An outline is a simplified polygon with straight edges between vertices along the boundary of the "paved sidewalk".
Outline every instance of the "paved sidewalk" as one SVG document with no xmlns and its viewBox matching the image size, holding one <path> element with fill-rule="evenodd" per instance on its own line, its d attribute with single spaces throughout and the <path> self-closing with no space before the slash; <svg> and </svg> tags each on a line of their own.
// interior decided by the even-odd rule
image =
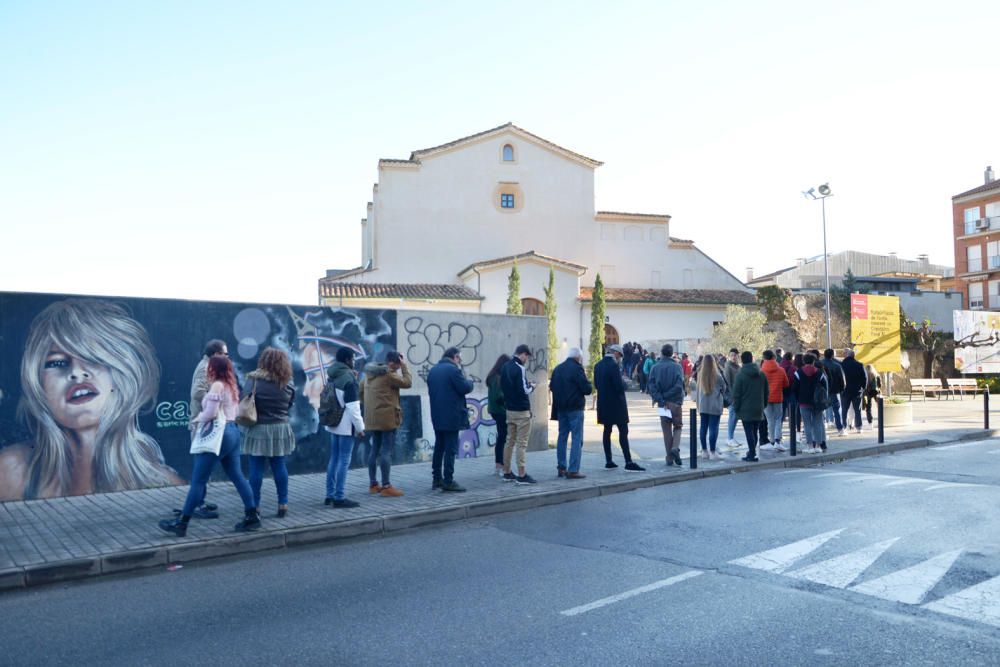
<svg viewBox="0 0 1000 667">
<path fill-rule="evenodd" d="M 457 461 L 455 478 L 470 490 L 463 494 L 445 494 L 431 490 L 430 462 L 394 466 L 393 483 L 407 493 L 402 499 L 367 495 L 367 472 L 353 469 L 348 478 L 348 496 L 362 503 L 358 509 L 340 509 L 324 506 L 325 474 L 293 475 L 290 484 L 290 512 L 285 519 L 276 519 L 276 496 L 272 480 L 265 480 L 262 496 L 263 530 L 241 535 L 232 530 L 244 511 L 229 482 L 211 483 L 208 498 L 220 506 L 220 520 L 192 520 L 187 537 L 179 539 L 162 532 L 155 524 L 183 505 L 187 486 L 30 501 L 0 503 L 0 590 L 231 555 L 362 536 L 377 536 L 425 525 L 541 506 L 659 485 L 762 468 L 804 466 L 955 441 L 996 436 L 965 416 L 952 423 L 941 416 L 945 427 L 929 430 L 927 424 L 890 431 L 883 446 L 875 443 L 874 434 L 830 439 L 828 454 L 791 456 L 787 453 L 762 453 L 760 463 L 747 464 L 739 461 L 740 452 L 729 453 L 724 461 L 697 460 L 697 470 L 688 468 L 688 426 L 681 444 L 686 466 L 682 468 L 664 466 L 658 423 L 653 438 L 645 407 L 637 406 L 633 413 L 637 459 L 649 469 L 643 473 L 628 473 L 622 467 L 605 471 L 603 454 L 584 453 L 582 471 L 589 476 L 582 480 L 556 479 L 554 450 L 528 453 L 528 470 L 540 483 L 528 486 L 502 482 L 494 473 L 493 455 Z M 601 445 L 587 425 L 588 450 Z M 620 452 L 615 445 L 615 459 L 622 464 Z"/>
</svg>

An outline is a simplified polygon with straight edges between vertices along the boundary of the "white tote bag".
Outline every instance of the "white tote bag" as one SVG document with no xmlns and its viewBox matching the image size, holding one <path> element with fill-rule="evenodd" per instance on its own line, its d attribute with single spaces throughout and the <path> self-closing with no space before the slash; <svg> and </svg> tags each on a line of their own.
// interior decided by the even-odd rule
<svg viewBox="0 0 1000 667">
<path fill-rule="evenodd" d="M 226 425 L 226 418 L 224 412 L 220 409 L 214 420 L 202 423 L 197 430 L 196 435 L 191 444 L 190 453 L 191 455 L 206 453 L 210 453 L 218 456 L 221 449 L 221 445 Z"/>
</svg>

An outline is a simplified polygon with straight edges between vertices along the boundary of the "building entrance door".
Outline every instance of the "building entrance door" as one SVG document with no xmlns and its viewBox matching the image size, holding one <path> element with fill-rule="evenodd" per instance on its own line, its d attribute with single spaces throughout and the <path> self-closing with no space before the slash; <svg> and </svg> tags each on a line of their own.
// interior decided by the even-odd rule
<svg viewBox="0 0 1000 667">
<path fill-rule="evenodd" d="M 619 334 L 616 328 L 607 323 L 604 325 L 605 337 L 605 345 L 620 344 L 620 339 Z"/>
</svg>

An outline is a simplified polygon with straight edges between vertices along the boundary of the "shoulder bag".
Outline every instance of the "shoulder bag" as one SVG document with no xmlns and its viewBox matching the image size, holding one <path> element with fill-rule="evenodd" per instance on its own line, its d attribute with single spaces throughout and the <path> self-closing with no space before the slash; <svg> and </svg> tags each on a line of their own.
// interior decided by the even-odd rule
<svg viewBox="0 0 1000 667">
<path fill-rule="evenodd" d="M 226 421 L 224 411 L 220 409 L 214 419 L 208 422 L 204 422 L 200 424 L 191 445 L 190 452 L 192 455 L 205 453 L 209 453 L 218 456 L 220 452 Z"/>
<path fill-rule="evenodd" d="M 235 420 L 238 425 L 250 427 L 257 423 L 257 410 L 255 401 L 256 383 L 257 381 L 255 377 L 251 394 L 240 400 L 238 407 L 238 411 Z"/>
</svg>

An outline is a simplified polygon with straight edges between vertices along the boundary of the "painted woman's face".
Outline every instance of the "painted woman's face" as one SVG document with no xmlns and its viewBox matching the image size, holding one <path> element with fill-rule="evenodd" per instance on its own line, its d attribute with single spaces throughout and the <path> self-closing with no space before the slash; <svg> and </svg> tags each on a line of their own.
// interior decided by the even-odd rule
<svg viewBox="0 0 1000 667">
<path fill-rule="evenodd" d="M 97 428 L 112 388 L 110 371 L 106 366 L 81 360 L 53 346 L 44 360 L 41 371 L 41 382 L 47 404 L 55 421 L 62 427 L 70 430 L 79 431 Z"/>
</svg>

